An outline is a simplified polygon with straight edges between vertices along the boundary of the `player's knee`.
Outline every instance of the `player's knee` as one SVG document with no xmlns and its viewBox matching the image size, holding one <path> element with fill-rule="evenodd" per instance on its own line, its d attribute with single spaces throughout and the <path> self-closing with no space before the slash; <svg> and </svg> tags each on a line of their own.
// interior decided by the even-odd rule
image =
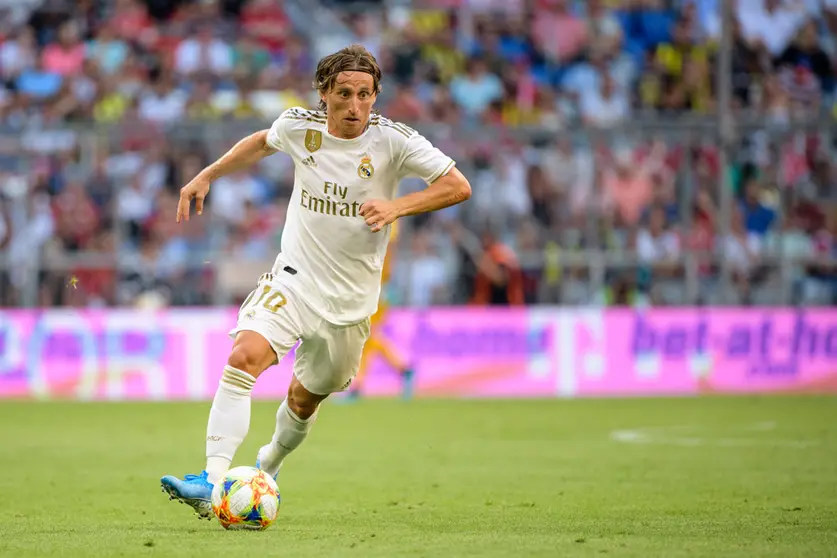
<svg viewBox="0 0 837 558">
<path fill-rule="evenodd" d="M 292 382 L 288 392 L 287 400 L 289 408 L 300 418 L 305 420 L 313 416 L 324 396 L 315 395 L 309 392 L 298 382 Z"/>
<path fill-rule="evenodd" d="M 246 346 L 238 345 L 232 349 L 228 359 L 228 365 L 243 371 L 257 378 L 265 369 L 264 362 L 264 357 L 249 349 Z"/>
</svg>

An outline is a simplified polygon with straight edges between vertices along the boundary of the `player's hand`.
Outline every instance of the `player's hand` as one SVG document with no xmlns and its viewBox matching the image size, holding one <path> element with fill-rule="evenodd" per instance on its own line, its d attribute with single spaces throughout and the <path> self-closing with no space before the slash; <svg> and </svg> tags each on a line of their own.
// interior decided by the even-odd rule
<svg viewBox="0 0 837 558">
<path fill-rule="evenodd" d="M 195 198 L 195 203 L 197 214 L 201 216 L 203 209 L 203 202 L 210 189 L 210 181 L 198 176 L 181 189 L 180 196 L 178 203 L 176 220 L 179 224 L 184 217 L 188 222 L 190 212 L 191 200 Z"/>
<path fill-rule="evenodd" d="M 385 226 L 394 222 L 399 216 L 394 202 L 389 200 L 371 200 L 362 204 L 359 212 L 361 216 L 365 218 L 366 224 L 371 228 L 372 232 L 380 232 Z"/>
</svg>

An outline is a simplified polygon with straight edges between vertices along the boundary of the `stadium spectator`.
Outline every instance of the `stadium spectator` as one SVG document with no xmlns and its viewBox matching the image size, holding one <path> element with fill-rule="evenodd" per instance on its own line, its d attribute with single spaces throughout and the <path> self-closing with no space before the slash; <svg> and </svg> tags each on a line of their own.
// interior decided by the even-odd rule
<svg viewBox="0 0 837 558">
<path fill-rule="evenodd" d="M 488 71 L 488 67 L 484 59 L 475 57 L 468 61 L 466 74 L 453 79 L 450 88 L 452 99 L 469 115 L 476 116 L 482 114 L 489 106 L 493 102 L 501 99 L 503 94 L 502 83 L 498 77 Z"/>
<path fill-rule="evenodd" d="M 809 273 L 810 281 L 808 287 L 816 292 L 811 293 L 811 298 L 815 298 L 822 292 L 821 299 L 828 304 L 837 305 L 837 206 L 833 206 L 830 210 L 824 224 L 815 234 L 813 238 L 813 255 L 815 260 L 809 267 Z"/>
<path fill-rule="evenodd" d="M 149 44 L 155 39 L 157 34 L 155 30 L 153 21 L 150 17 L 146 5 L 139 0 L 115 0 L 109 20 L 115 35 L 125 40 L 140 44 Z"/>
<path fill-rule="evenodd" d="M 776 219 L 776 214 L 774 210 L 766 206 L 762 201 L 763 190 L 761 185 L 756 177 L 750 177 L 746 182 L 743 189 L 744 195 L 739 207 L 744 223 L 744 227 L 747 233 L 763 238 L 771 228 Z"/>
<path fill-rule="evenodd" d="M 668 297 L 660 290 L 661 284 L 664 280 L 679 276 L 681 269 L 680 259 L 681 255 L 680 238 L 670 225 L 664 207 L 656 206 L 651 209 L 647 226 L 640 229 L 636 238 L 636 249 L 639 261 L 646 266 L 641 270 L 646 289 L 650 290 L 650 297 L 652 302 L 658 304 L 663 303 Z M 668 283 L 667 287 L 678 289 L 683 287 L 676 284 L 672 285 Z"/>
<path fill-rule="evenodd" d="M 36 101 L 46 101 L 58 94 L 63 84 L 63 78 L 59 73 L 51 71 L 44 67 L 43 63 L 43 59 L 39 59 L 35 66 L 31 68 L 27 68 L 22 70 L 15 81 L 15 88 L 17 92 L 30 97 Z"/>
<path fill-rule="evenodd" d="M 763 256 L 764 237 L 758 233 L 747 230 L 747 223 L 743 209 L 736 209 L 731 212 L 731 221 L 730 232 L 723 239 L 721 255 L 726 260 L 731 271 L 733 280 L 739 291 L 740 303 L 749 305 L 752 301 L 752 288 L 755 283 L 763 278 L 762 260 Z"/>
<path fill-rule="evenodd" d="M 76 75 L 82 71 L 86 55 L 85 47 L 80 39 L 78 29 L 74 22 L 66 22 L 59 29 L 58 41 L 50 44 L 45 47 L 42 54 L 42 66 L 47 71 L 64 76 Z"/>
<path fill-rule="evenodd" d="M 210 205 L 211 213 L 219 218 L 222 223 L 237 226 L 244 224 L 247 216 L 245 209 L 248 205 L 259 200 L 263 187 L 255 177 L 249 173 L 241 172 L 235 173 L 218 180 L 213 186 L 213 199 Z"/>
<path fill-rule="evenodd" d="M 563 64 L 571 62 L 580 56 L 589 43 L 589 36 L 587 24 L 584 20 L 571 12 L 567 0 L 537 0 L 534 17 L 532 25 L 533 35 L 538 46 L 551 62 L 555 64 Z"/>
<path fill-rule="evenodd" d="M 683 245 L 697 258 L 698 274 L 701 290 L 705 295 L 705 290 L 709 287 L 714 269 L 711 258 L 715 247 L 715 238 L 717 233 L 718 211 L 716 204 L 708 188 L 699 187 L 692 210 L 692 224 L 689 230 L 684 233 Z"/>
<path fill-rule="evenodd" d="M 185 113 L 189 119 L 197 121 L 204 120 L 210 121 L 219 119 L 222 114 L 218 107 L 213 101 L 213 87 L 211 79 L 208 75 L 195 80 L 192 85 L 192 91 L 185 108 Z"/>
<path fill-rule="evenodd" d="M 167 74 L 163 74 L 158 76 L 152 87 L 142 94 L 138 108 L 140 117 L 145 120 L 156 123 L 170 123 L 184 118 L 187 101 L 187 94 L 175 87 L 173 77 Z"/>
<path fill-rule="evenodd" d="M 655 52 L 654 61 L 654 70 L 644 79 L 645 95 L 644 102 L 659 109 L 679 112 L 686 110 L 698 112 L 710 112 L 714 107 L 712 82 L 714 77 L 710 70 L 710 62 L 713 52 L 711 45 L 697 42 L 693 39 L 694 33 L 689 27 L 692 23 L 685 19 L 680 19 L 672 28 L 671 41 L 659 44 Z"/>
<path fill-rule="evenodd" d="M 722 0 L 685 0 L 683 3 L 683 15 L 694 21 L 694 38 L 717 43 L 721 37 L 722 25 L 722 18 L 720 13 L 720 9 Z"/>
<path fill-rule="evenodd" d="M 631 58 L 620 51 L 617 45 L 608 50 L 605 46 L 590 49 L 586 59 L 570 66 L 563 74 L 560 80 L 560 87 L 576 100 L 582 100 L 590 91 L 598 91 L 602 88 L 601 77 L 608 74 L 615 82 L 616 90 L 619 95 L 631 95 L 637 78 L 635 64 Z"/>
<path fill-rule="evenodd" d="M 447 262 L 432 248 L 433 238 L 428 231 L 419 231 L 410 239 L 410 258 L 405 267 L 406 296 L 403 303 L 419 308 L 426 307 L 444 300 L 443 292 L 448 282 Z"/>
<path fill-rule="evenodd" d="M 747 40 L 757 48 L 765 48 L 774 57 L 780 56 L 795 35 L 805 16 L 804 7 L 792 0 L 750 0 L 737 3 L 737 17 L 741 23 L 743 33 Z"/>
<path fill-rule="evenodd" d="M 588 25 L 588 31 L 590 38 L 590 48 L 609 50 L 615 46 L 621 46 L 624 32 L 613 10 L 609 9 L 605 0 L 590 0 L 587 4 L 586 10 Z"/>
<path fill-rule="evenodd" d="M 600 85 L 598 90 L 590 91 L 581 98 L 581 114 L 584 124 L 595 127 L 609 127 L 617 125 L 623 122 L 629 117 L 630 105 L 626 94 L 617 90 L 614 79 L 608 72 L 604 72 L 599 80 Z"/>
<path fill-rule="evenodd" d="M 393 98 L 389 101 L 386 111 L 388 118 L 398 121 L 409 122 L 417 122 L 426 121 L 428 117 L 427 112 L 427 108 L 417 96 L 414 88 L 407 84 L 396 85 L 396 92 Z"/>
<path fill-rule="evenodd" d="M 636 55 L 642 55 L 646 52 L 653 52 L 659 44 L 669 41 L 671 34 L 671 29 L 676 16 L 676 12 L 668 8 L 663 0 L 640 0 L 633 3 L 626 3 L 626 9 L 619 14 L 623 26 L 627 32 L 628 49 Z"/>
<path fill-rule="evenodd" d="M 544 273 L 544 265 L 540 264 L 522 267 L 520 272 L 524 304 L 535 304 L 540 300 Z M 541 252 L 542 248 L 540 229 L 532 219 L 526 219 L 518 227 L 514 245 L 515 252 L 525 254 L 532 254 Z"/>
<path fill-rule="evenodd" d="M 821 95 L 821 85 L 816 76 L 813 72 L 809 62 L 804 61 L 793 67 L 782 67 L 778 74 L 779 85 L 787 95 L 792 108 L 798 109 L 798 112 L 802 113 L 818 109 L 820 105 Z"/>
<path fill-rule="evenodd" d="M 632 227 L 638 224 L 643 212 L 652 199 L 653 189 L 652 174 L 662 169 L 665 148 L 660 144 L 656 144 L 653 151 L 639 164 L 635 159 L 635 154 L 627 148 L 622 148 L 611 157 L 605 155 L 600 159 L 603 187 L 601 200 L 604 211 L 612 215 L 618 225 Z"/>
<path fill-rule="evenodd" d="M 541 150 L 539 163 L 544 172 L 544 177 L 548 182 L 548 189 L 556 195 L 567 197 L 572 220 L 576 225 L 581 223 L 591 205 L 595 183 L 594 177 L 595 167 L 593 154 L 589 148 L 574 146 L 568 135 L 559 138 L 554 146 L 548 146 Z"/>
<path fill-rule="evenodd" d="M 105 21 L 99 29 L 94 38 L 88 41 L 86 55 L 88 59 L 94 61 L 98 69 L 106 75 L 112 75 L 119 71 L 127 59 L 129 52 L 129 48 L 127 44 L 115 34 L 114 26 Z"/>
<path fill-rule="evenodd" d="M 381 41 L 378 29 L 376 29 L 377 18 L 369 14 L 363 13 L 357 13 L 351 15 L 349 19 L 349 24 L 352 31 L 350 38 L 350 42 L 354 44 L 359 44 L 363 46 L 377 58 L 380 58 L 382 54 L 381 47 Z"/>
<path fill-rule="evenodd" d="M 281 0 L 249 0 L 241 11 L 241 25 L 245 35 L 255 37 L 261 44 L 265 48 L 274 55 L 282 50 L 290 31 L 290 22 Z"/>
<path fill-rule="evenodd" d="M 6 80 L 13 80 L 24 71 L 34 68 L 36 64 L 37 54 L 37 47 L 34 32 L 31 27 L 23 27 L 13 32 L 0 46 L 0 75 Z"/>
<path fill-rule="evenodd" d="M 816 21 L 809 20 L 801 26 L 794 40 L 782 53 L 777 59 L 776 64 L 780 69 L 787 67 L 792 69 L 803 68 L 810 71 L 819 81 L 820 89 L 825 92 L 829 93 L 833 92 L 835 84 L 834 73 L 834 66 L 825 51 L 821 48 L 818 34 Z"/>
<path fill-rule="evenodd" d="M 732 50 L 731 54 L 732 72 L 732 85 L 734 97 L 741 107 L 748 107 L 756 101 L 752 98 L 753 86 L 760 81 L 771 66 L 771 59 L 765 50 L 750 43 L 743 34 L 739 19 L 734 19 L 733 24 Z"/>
<path fill-rule="evenodd" d="M 511 248 L 499 241 L 493 233 L 489 231 L 482 234 L 482 254 L 477 260 L 474 293 L 471 303 L 477 305 L 522 305 L 525 301 L 523 285 L 523 278 L 517 258 Z"/>
<path fill-rule="evenodd" d="M 184 40 L 178 47 L 175 54 L 176 58 L 175 67 L 180 74 L 191 75 L 200 72 L 208 72 L 220 76 L 225 76 L 232 70 L 233 58 L 233 50 L 227 42 L 216 36 L 211 26 L 202 25 L 195 37 Z"/>
<path fill-rule="evenodd" d="M 246 80 L 253 80 L 271 65 L 271 54 L 269 50 L 261 45 L 252 35 L 243 35 L 237 41 L 231 52 L 231 65 L 233 69 L 233 74 L 236 78 Z"/>
</svg>

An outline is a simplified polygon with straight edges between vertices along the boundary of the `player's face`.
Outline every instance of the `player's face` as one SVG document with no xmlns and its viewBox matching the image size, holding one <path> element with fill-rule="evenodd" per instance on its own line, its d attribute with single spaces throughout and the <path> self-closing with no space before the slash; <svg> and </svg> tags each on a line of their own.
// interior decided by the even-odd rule
<svg viewBox="0 0 837 558">
<path fill-rule="evenodd" d="M 358 136 L 365 130 L 376 96 L 372 75 L 363 72 L 349 71 L 339 73 L 331 91 L 320 95 L 327 106 L 329 126 L 329 131 L 341 138 L 350 139 Z"/>
</svg>

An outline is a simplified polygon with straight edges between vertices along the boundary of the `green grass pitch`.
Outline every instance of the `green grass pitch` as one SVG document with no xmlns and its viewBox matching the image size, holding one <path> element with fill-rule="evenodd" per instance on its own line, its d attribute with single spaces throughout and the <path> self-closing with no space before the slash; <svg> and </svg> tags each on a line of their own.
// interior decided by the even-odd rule
<svg viewBox="0 0 837 558">
<path fill-rule="evenodd" d="M 0 495 L 0 556 L 189 556 L 208 557 L 259 556 L 436 557 L 634 556 L 639 557 L 722 556 L 837 556 L 837 399 L 826 397 L 742 397 L 732 398 L 512 401 L 363 401 L 354 405 L 326 404 L 308 441 L 286 462 L 279 484 L 283 500 L 279 522 L 264 532 L 226 532 L 215 522 L 198 521 L 185 506 L 169 501 L 159 488 L 160 475 L 196 472 L 202 469 L 207 403 L 92 404 L 0 402 Z M 276 402 L 256 402 L 250 433 L 233 464 L 252 464 L 256 449 L 271 435 Z"/>
</svg>

